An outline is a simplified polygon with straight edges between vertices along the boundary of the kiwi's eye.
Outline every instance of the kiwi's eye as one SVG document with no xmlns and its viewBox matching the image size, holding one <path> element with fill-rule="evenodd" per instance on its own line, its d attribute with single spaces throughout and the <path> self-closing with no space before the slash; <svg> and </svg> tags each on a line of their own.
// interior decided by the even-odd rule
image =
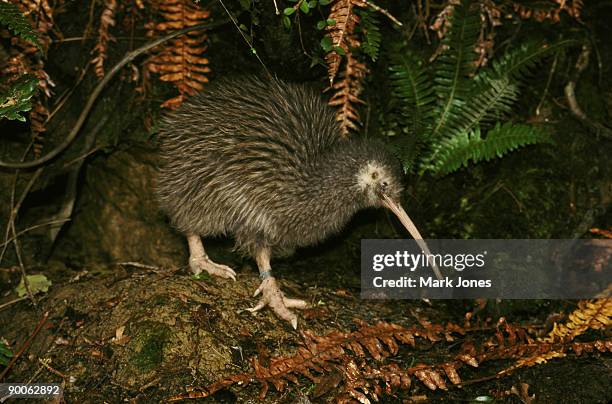
<svg viewBox="0 0 612 404">
<path fill-rule="evenodd" d="M 385 188 L 388 186 L 388 183 L 385 181 L 382 182 L 382 187 Z"/>
</svg>

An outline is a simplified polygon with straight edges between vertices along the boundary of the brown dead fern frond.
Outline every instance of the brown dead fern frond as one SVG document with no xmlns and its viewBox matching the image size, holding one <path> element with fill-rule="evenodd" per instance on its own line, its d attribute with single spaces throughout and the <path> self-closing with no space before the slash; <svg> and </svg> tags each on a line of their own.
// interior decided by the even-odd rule
<svg viewBox="0 0 612 404">
<path fill-rule="evenodd" d="M 204 388 L 171 397 L 171 402 L 191 398 L 207 397 L 224 388 L 238 383 L 245 384 L 255 381 L 261 384 L 260 398 L 265 399 L 271 384 L 279 392 L 283 392 L 289 382 L 297 384 L 301 375 L 317 385 L 318 394 L 322 395 L 342 383 L 347 395 L 368 377 L 386 378 L 395 385 L 396 381 L 401 385 L 409 385 L 410 381 L 400 375 L 398 380 L 394 375 L 400 369 L 387 365 L 381 373 L 377 373 L 377 367 L 369 367 L 365 362 L 357 364 L 355 358 L 365 359 L 371 358 L 377 361 L 396 355 L 400 345 L 416 346 L 416 337 L 434 342 L 452 338 L 452 334 L 461 334 L 465 331 L 455 324 L 441 325 L 432 325 L 428 327 L 404 327 L 396 324 L 380 322 L 373 325 L 357 320 L 358 330 L 351 332 L 333 332 L 324 336 L 318 336 L 307 331 L 303 331 L 303 341 L 293 356 L 272 358 L 268 366 L 264 366 L 256 357 L 251 360 L 253 371 L 231 376 Z M 413 373 L 423 368 L 413 369 Z"/>
<path fill-rule="evenodd" d="M 177 37 L 150 59 L 147 65 L 148 70 L 158 74 L 161 81 L 173 83 L 179 91 L 179 95 L 164 102 L 161 107 L 175 109 L 180 105 L 186 96 L 192 95 L 202 90 L 208 81 L 207 75 L 210 71 L 208 58 L 202 56 L 207 48 L 206 42 L 208 38 L 206 34 L 201 31 L 193 31 L 188 34 Z M 208 18 L 210 13 L 202 9 L 191 0 L 160 0 L 156 7 L 164 21 L 152 25 L 150 34 L 165 33 L 201 24 Z"/>
<path fill-rule="evenodd" d="M 359 0 L 335 0 L 332 5 L 328 19 L 336 22 L 326 28 L 331 39 L 333 48 L 326 56 L 326 60 L 328 68 L 328 78 L 331 86 L 333 85 L 335 78 L 338 73 L 342 59 L 342 54 L 349 55 L 354 47 L 359 45 L 354 37 L 355 29 L 360 19 L 355 12 L 355 7 L 366 7 L 366 3 Z"/>
<path fill-rule="evenodd" d="M 598 330 L 610 327 L 612 324 L 612 299 L 608 298 L 607 299 L 587 300 L 580 301 L 576 310 L 569 314 L 568 319 L 564 324 L 559 324 L 555 323 L 553 329 L 543 341 L 551 342 L 562 341 L 572 341 L 578 336 L 583 334 L 589 330 Z"/>
<path fill-rule="evenodd" d="M 117 4 L 116 0 L 105 0 L 104 8 L 100 17 L 100 25 L 98 31 L 97 43 L 93 50 L 95 57 L 90 61 L 94 66 L 94 70 L 96 75 L 99 79 L 103 78 L 105 73 L 104 68 L 104 63 L 107 57 L 108 43 L 115 40 L 108 30 L 116 24 L 115 17 L 117 9 Z"/>
<path fill-rule="evenodd" d="M 334 93 L 328 104 L 337 108 L 336 119 L 339 123 L 340 130 L 343 137 L 348 137 L 351 130 L 357 130 L 359 121 L 359 115 L 355 105 L 359 103 L 365 104 L 359 97 L 362 90 L 362 83 L 368 71 L 366 65 L 360 62 L 354 57 L 352 53 L 347 53 L 344 69 L 340 76 L 341 80 L 333 85 Z"/>
<path fill-rule="evenodd" d="M 471 341 L 466 341 L 462 348 L 462 352 L 471 356 L 479 363 L 492 360 L 502 360 L 511 359 L 515 360 L 514 364 L 496 373 L 493 378 L 504 377 L 523 367 L 529 367 L 546 363 L 553 358 L 563 358 L 567 356 L 568 352 L 573 351 L 575 355 L 579 356 L 586 352 L 591 353 L 596 351 L 603 352 L 612 352 L 612 340 L 598 340 L 587 342 L 574 342 L 570 339 L 533 339 L 523 327 L 507 323 L 502 317 L 498 323 L 495 335 L 484 343 L 477 349 Z"/>
<path fill-rule="evenodd" d="M 171 397 L 169 401 L 208 397 L 220 390 L 233 385 L 246 385 L 254 381 L 261 385 L 259 396 L 262 401 L 267 397 L 271 384 L 277 392 L 284 392 L 290 383 L 298 384 L 303 377 L 314 383 L 313 398 L 318 398 L 331 393 L 335 394 L 334 400 L 340 403 L 377 401 L 383 396 L 391 395 L 400 390 L 408 390 L 416 379 L 432 390 L 447 390 L 450 385 L 465 385 L 506 376 L 518 369 L 544 363 L 555 358 L 562 358 L 572 352 L 576 355 L 599 352 L 612 352 L 612 340 L 599 340 L 587 342 L 561 341 L 549 342 L 532 338 L 524 327 L 507 323 L 505 319 L 501 317 L 490 337 L 477 344 L 472 338 L 491 331 L 489 327 L 467 329 L 454 324 L 436 324 L 420 319 L 420 326 L 406 327 L 391 323 L 379 322 L 373 325 L 357 320 L 358 330 L 350 332 L 335 331 L 321 337 L 305 330 L 302 334 L 303 339 L 293 356 L 271 358 L 267 360 L 251 359 L 253 371 L 230 376 L 204 388 L 190 388 L 188 392 Z M 431 342 L 454 341 L 459 335 L 463 340 L 460 350 L 448 360 L 436 363 L 419 363 L 403 369 L 398 363 L 388 359 L 398 355 L 400 345 L 418 349 L 417 339 Z M 484 378 L 463 382 L 458 370 L 464 366 L 479 367 L 482 363 L 494 360 L 515 360 L 511 366 Z"/>
<path fill-rule="evenodd" d="M 588 231 L 593 234 L 599 235 L 605 238 L 612 239 L 612 228 L 611 228 L 607 230 L 605 229 L 593 228 Z"/>
<path fill-rule="evenodd" d="M 329 104 L 337 108 L 337 120 L 339 124 L 342 137 L 348 137 L 351 130 L 355 130 L 360 122 L 359 115 L 355 103 L 364 103 L 359 98 L 362 88 L 362 83 L 368 71 L 366 65 L 358 60 L 354 52 L 361 44 L 356 34 L 356 28 L 360 20 L 355 11 L 356 7 L 367 8 L 367 3 L 360 0 L 336 0 L 332 5 L 328 19 L 336 22 L 327 27 L 328 34 L 331 40 L 332 48 L 326 55 L 326 61 L 328 68 L 328 78 L 334 93 Z M 344 54 L 344 70 L 340 74 L 340 80 L 336 82 L 342 63 Z"/>
<path fill-rule="evenodd" d="M 548 21 L 554 23 L 560 22 L 561 18 L 561 13 L 564 12 L 571 17 L 579 21 L 581 17 L 581 13 L 583 6 L 583 0 L 549 0 L 548 4 L 543 4 L 537 3 L 534 5 L 527 5 L 522 3 L 512 2 L 512 11 L 520 18 L 525 20 L 530 19 L 540 22 Z"/>
</svg>

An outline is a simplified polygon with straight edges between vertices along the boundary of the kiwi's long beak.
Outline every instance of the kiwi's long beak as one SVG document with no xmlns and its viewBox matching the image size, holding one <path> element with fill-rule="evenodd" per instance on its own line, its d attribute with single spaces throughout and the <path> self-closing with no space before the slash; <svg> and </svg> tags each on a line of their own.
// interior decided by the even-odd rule
<svg viewBox="0 0 612 404">
<path fill-rule="evenodd" d="M 415 240 L 423 252 L 428 255 L 432 255 L 427 245 L 416 227 L 408 215 L 402 207 L 399 202 L 396 202 L 387 195 L 383 193 L 382 196 L 382 201 L 384 206 L 393 212 Z M 437 278 L 441 280 L 442 279 L 442 275 L 436 264 L 432 262 L 432 268 Z"/>
</svg>

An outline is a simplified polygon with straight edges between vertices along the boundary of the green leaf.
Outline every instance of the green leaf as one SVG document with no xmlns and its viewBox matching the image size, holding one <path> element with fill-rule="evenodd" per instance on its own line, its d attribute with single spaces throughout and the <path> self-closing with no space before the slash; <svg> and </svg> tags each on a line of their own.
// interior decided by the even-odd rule
<svg viewBox="0 0 612 404">
<path fill-rule="evenodd" d="M 316 27 L 318 30 L 322 30 L 323 29 L 327 26 L 326 22 L 327 21 L 321 20 L 317 22 Z"/>
<path fill-rule="evenodd" d="M 0 2 L 0 23 L 7 26 L 18 36 L 35 44 L 40 50 L 41 48 L 37 34 L 31 26 L 26 17 L 24 16 L 16 5 L 12 3 Z"/>
<path fill-rule="evenodd" d="M 24 75 L 14 83 L 12 85 L 5 94 L 0 94 L 0 118 L 6 118 L 10 120 L 15 120 L 26 121 L 25 117 L 20 113 L 29 111 L 32 107 L 31 100 L 35 93 L 37 88 L 38 81 L 34 76 Z"/>
<path fill-rule="evenodd" d="M 339 46 L 333 46 L 333 50 L 339 54 L 339 55 L 344 56 L 346 54 L 343 48 Z"/>
<path fill-rule="evenodd" d="M 282 20 L 283 24 L 286 29 L 290 29 L 291 27 L 291 21 L 288 16 L 283 16 Z"/>
<path fill-rule="evenodd" d="M 332 0 L 319 0 L 319 4 L 322 6 L 325 6 L 331 3 Z"/>
<path fill-rule="evenodd" d="M 326 19 L 326 22 L 328 26 L 332 26 L 336 24 L 336 20 L 331 18 L 327 18 L 329 19 Z"/>
<path fill-rule="evenodd" d="M 45 275 L 41 274 L 34 275 L 27 275 L 30 291 L 34 294 L 41 292 L 47 292 L 49 287 L 52 285 L 51 281 L 47 279 Z M 19 297 L 27 296 L 27 292 L 23 278 L 15 290 Z"/>
<path fill-rule="evenodd" d="M 498 122 L 495 127 L 488 132 L 485 138 L 481 138 L 481 132 L 479 126 L 470 132 L 461 132 L 450 138 L 446 139 L 438 145 L 438 157 L 431 165 L 425 168 L 435 174 L 444 175 L 456 170 L 462 166 L 466 166 L 471 161 L 475 163 L 500 157 L 520 147 L 536 143 L 551 142 L 550 134 L 542 128 L 524 124 L 516 124 L 509 122 L 502 124 Z"/>
<path fill-rule="evenodd" d="M 305 0 L 300 3 L 300 7 L 299 7 L 302 12 L 306 14 L 309 13 L 310 9 L 308 2 L 305 1 Z"/>
<path fill-rule="evenodd" d="M 332 39 L 328 36 L 326 36 L 322 38 L 320 42 L 321 47 L 325 53 L 327 53 L 331 51 L 333 46 Z"/>
<path fill-rule="evenodd" d="M 317 0 L 312 0 L 308 2 L 308 7 L 311 9 L 315 8 L 317 5 Z"/>
<path fill-rule="evenodd" d="M 296 9 L 292 7 L 288 7 L 283 10 L 283 12 L 285 16 L 289 16 L 295 13 Z"/>
</svg>

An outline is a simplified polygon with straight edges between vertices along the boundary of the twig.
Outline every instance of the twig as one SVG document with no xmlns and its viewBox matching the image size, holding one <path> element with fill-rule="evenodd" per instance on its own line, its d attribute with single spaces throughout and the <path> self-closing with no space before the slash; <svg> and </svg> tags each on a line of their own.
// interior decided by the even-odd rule
<svg viewBox="0 0 612 404">
<path fill-rule="evenodd" d="M 0 381 L 2 381 L 12 368 L 16 362 L 21 356 L 29 346 L 32 341 L 35 337 L 40 331 L 47 320 L 50 312 L 45 312 L 36 327 L 34 331 L 24 343 L 16 354 L 12 358 L 7 366 L 0 375 Z"/>
<path fill-rule="evenodd" d="M 8 246 L 9 233 L 12 233 L 11 241 L 13 242 L 19 264 L 22 274 L 25 288 L 31 301 L 32 301 L 35 306 L 37 303 L 36 299 L 31 291 L 25 268 L 21 255 L 21 251 L 19 246 L 17 233 L 15 227 L 15 219 L 17 218 L 19 210 L 25 199 L 29 193 L 33 185 L 44 169 L 42 168 L 37 169 L 28 182 L 16 204 L 14 202 L 15 198 L 15 194 L 18 172 L 16 172 L 11 196 L 11 206 L 12 208 L 9 216 L 5 233 L 5 242 L 0 253 L 0 263 L 2 260 Z"/>
<path fill-rule="evenodd" d="M 21 254 L 21 249 L 19 245 L 19 241 L 18 239 L 14 220 L 12 220 L 10 224 L 11 228 L 11 231 L 13 235 L 13 243 L 15 250 L 16 255 L 19 265 L 21 271 L 22 277 L 27 294 L 34 306 L 37 306 L 37 300 L 31 290 L 24 263 L 23 258 Z"/>
<path fill-rule="evenodd" d="M 156 266 L 144 264 L 137 262 L 119 262 L 115 264 L 117 265 L 124 266 L 130 266 L 138 268 L 147 269 L 158 270 L 161 268 Z"/>
<path fill-rule="evenodd" d="M 548 77 L 546 85 L 539 103 L 538 104 L 535 110 L 535 113 L 538 117 L 541 113 L 541 109 L 546 97 L 548 94 L 553 77 L 557 67 L 558 61 L 559 52 L 557 52 L 553 61 Z"/>
<path fill-rule="evenodd" d="M 81 68 L 81 73 L 77 79 L 75 83 L 63 96 L 54 106 L 53 110 L 50 112 L 44 123 L 45 127 L 47 124 L 63 106 L 71 96 L 74 92 L 74 91 L 78 86 L 84 78 L 92 63 L 88 63 L 82 70 Z"/>
<path fill-rule="evenodd" d="M 38 358 L 39 363 L 52 373 L 62 378 L 62 379 L 66 379 L 68 378 L 66 375 L 59 371 L 55 369 L 49 365 L 50 359 L 46 359 Z"/>
<path fill-rule="evenodd" d="M 0 310 L 1 310 L 11 305 L 27 299 L 29 298 L 28 296 L 25 296 L 18 298 L 2 304 L 0 304 Z"/>
<path fill-rule="evenodd" d="M 369 5 L 368 6 L 376 11 L 381 13 L 387 17 L 394 23 L 399 26 L 403 26 L 402 22 L 401 22 L 386 10 L 386 9 L 382 8 L 368 0 L 363 0 L 365 4 Z"/>
<path fill-rule="evenodd" d="M 17 233 L 16 237 L 18 237 L 30 231 L 43 227 L 55 224 L 64 223 L 68 221 L 70 221 L 70 219 L 64 219 L 60 220 L 53 220 L 46 222 L 33 225 Z M 11 237 L 11 238 L 4 242 L 5 243 L 0 244 L 0 247 L 3 247 L 13 241 L 15 237 Z"/>
<path fill-rule="evenodd" d="M 89 40 L 94 40 L 97 38 L 93 37 L 86 37 L 80 36 L 78 37 L 73 37 L 57 39 L 52 40 L 51 43 L 63 43 L 81 41 L 86 39 Z M 148 37 L 135 37 L 117 36 L 113 38 L 118 41 L 142 40 L 150 40 L 150 38 Z"/>
<path fill-rule="evenodd" d="M 88 116 L 91 109 L 104 88 L 119 71 L 126 65 L 140 55 L 165 42 L 176 37 L 195 30 L 211 29 L 227 23 L 226 19 L 214 23 L 200 24 L 182 29 L 169 34 L 146 44 L 134 50 L 127 53 L 103 78 L 94 89 L 72 129 L 68 135 L 61 144 L 41 158 L 26 162 L 14 162 L 0 161 L 0 167 L 15 169 L 19 169 L 36 167 L 46 163 L 56 157 L 66 149 L 75 139 Z"/>
<path fill-rule="evenodd" d="M 42 172 L 42 168 L 39 168 L 32 176 L 23 191 L 17 203 L 13 205 L 15 188 L 13 189 L 13 193 L 11 197 L 11 204 L 12 208 L 9 217 L 9 221 L 7 227 L 5 238 L 5 243 L 8 239 L 8 234 L 10 230 L 11 223 L 13 223 L 18 214 L 20 208 L 27 195 L 32 187 L 34 183 L 38 178 Z M 3 244 L 4 248 L 0 255 L 0 263 L 2 260 L 7 245 Z M 16 183 L 16 176 L 15 181 Z"/>
<path fill-rule="evenodd" d="M 232 22 L 242 37 L 249 47 L 251 51 L 256 57 L 268 75 L 268 76 L 273 77 L 271 73 L 260 57 L 253 45 L 249 40 L 244 33 L 240 28 L 235 18 L 229 11 L 222 0 L 218 0 L 221 5 Z"/>
<path fill-rule="evenodd" d="M 573 114 L 576 117 L 586 125 L 592 129 L 598 134 L 607 138 L 612 139 L 612 129 L 609 128 L 597 122 L 591 121 L 578 103 L 575 92 L 576 85 L 579 78 L 583 71 L 588 67 L 591 50 L 590 45 L 584 44 L 575 66 L 575 71 L 571 78 L 566 85 L 564 89 L 565 94 L 570 110 Z"/>
</svg>

